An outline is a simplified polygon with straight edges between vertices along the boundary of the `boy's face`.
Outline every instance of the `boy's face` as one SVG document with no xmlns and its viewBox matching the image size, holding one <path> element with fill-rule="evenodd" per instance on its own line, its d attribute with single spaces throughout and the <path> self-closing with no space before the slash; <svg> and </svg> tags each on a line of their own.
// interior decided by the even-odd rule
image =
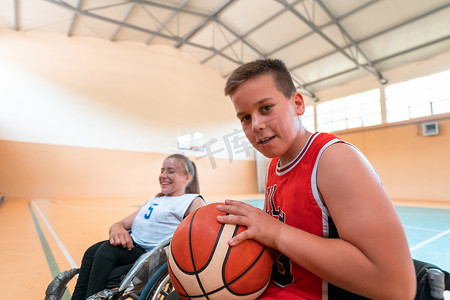
<svg viewBox="0 0 450 300">
<path fill-rule="evenodd" d="M 295 93 L 291 98 L 287 99 L 275 86 L 271 75 L 263 75 L 247 81 L 237 88 L 231 97 L 237 116 L 248 139 L 255 148 L 265 156 L 270 158 L 279 157 L 281 164 L 289 163 L 298 153 L 301 150 L 304 131 L 298 116 L 303 114 L 305 109 L 303 99 L 299 93 Z"/>
</svg>

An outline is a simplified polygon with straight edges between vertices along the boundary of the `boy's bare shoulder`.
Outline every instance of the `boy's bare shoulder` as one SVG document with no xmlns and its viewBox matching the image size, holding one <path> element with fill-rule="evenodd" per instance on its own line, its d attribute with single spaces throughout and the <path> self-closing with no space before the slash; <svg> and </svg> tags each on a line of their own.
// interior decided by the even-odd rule
<svg viewBox="0 0 450 300">
<path fill-rule="evenodd" d="M 325 163 L 326 165 L 331 164 L 346 165 L 356 163 L 365 163 L 363 164 L 369 163 L 365 157 L 358 148 L 348 143 L 344 142 L 339 142 L 331 145 L 325 149 L 320 159 L 320 163 Z"/>
<path fill-rule="evenodd" d="M 357 148 L 350 144 L 346 143 L 336 143 L 325 149 L 319 161 L 317 174 L 319 183 L 321 188 L 329 187 L 335 189 L 339 188 L 341 191 L 343 186 L 354 188 L 357 185 L 376 184 L 377 186 L 380 182 L 379 176 L 374 168 L 362 153 Z"/>
</svg>

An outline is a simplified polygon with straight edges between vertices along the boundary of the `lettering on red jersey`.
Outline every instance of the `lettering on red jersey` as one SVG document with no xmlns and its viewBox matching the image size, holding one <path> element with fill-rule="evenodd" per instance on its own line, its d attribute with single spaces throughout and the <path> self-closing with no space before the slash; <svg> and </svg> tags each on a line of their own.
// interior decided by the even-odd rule
<svg viewBox="0 0 450 300">
<path fill-rule="evenodd" d="M 292 268 L 292 262 L 288 257 L 281 253 L 274 262 L 273 267 L 271 278 L 273 282 L 282 287 L 292 284 L 294 280 L 293 276 L 291 272 Z M 265 197 L 265 212 L 276 218 L 281 222 L 285 223 L 285 213 L 281 210 L 280 206 L 275 205 L 274 197 L 277 185 L 275 184 L 272 186 L 267 187 Z"/>
</svg>

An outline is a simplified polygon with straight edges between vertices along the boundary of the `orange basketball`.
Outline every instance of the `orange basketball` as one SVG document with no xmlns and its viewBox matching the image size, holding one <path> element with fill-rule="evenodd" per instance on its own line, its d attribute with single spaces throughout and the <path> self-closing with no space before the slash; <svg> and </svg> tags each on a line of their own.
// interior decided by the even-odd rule
<svg viewBox="0 0 450 300">
<path fill-rule="evenodd" d="M 221 214 L 226 215 L 216 209 L 217 203 L 204 206 L 185 218 L 174 233 L 171 243 L 168 257 L 169 273 L 172 282 L 181 299 L 255 299 L 262 294 L 269 282 L 273 263 L 270 249 L 253 240 L 247 240 L 236 246 L 230 247 L 227 242 L 234 236 L 246 229 L 245 227 L 217 222 L 216 217 Z"/>
</svg>

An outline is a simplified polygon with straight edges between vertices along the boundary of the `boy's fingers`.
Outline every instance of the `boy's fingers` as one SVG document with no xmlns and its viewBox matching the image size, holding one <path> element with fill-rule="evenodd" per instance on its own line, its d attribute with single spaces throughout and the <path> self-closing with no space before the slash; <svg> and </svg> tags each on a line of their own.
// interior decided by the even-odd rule
<svg viewBox="0 0 450 300">
<path fill-rule="evenodd" d="M 232 214 L 228 215 L 221 215 L 217 216 L 217 221 L 220 223 L 234 224 L 239 225 L 248 226 L 248 224 L 245 216 L 241 216 Z"/>
<path fill-rule="evenodd" d="M 219 211 L 235 215 L 244 215 L 248 213 L 248 208 L 239 204 L 239 205 L 232 204 L 228 204 L 226 205 L 218 205 L 217 208 Z"/>
<path fill-rule="evenodd" d="M 248 233 L 248 230 L 246 230 L 241 233 L 237 235 L 228 241 L 228 244 L 231 246 L 235 246 L 248 239 L 252 239 L 251 238 Z"/>
<path fill-rule="evenodd" d="M 226 199 L 225 202 L 225 204 L 230 205 L 238 205 L 247 204 L 241 201 L 229 199 Z"/>
<path fill-rule="evenodd" d="M 233 206 L 247 209 L 251 209 L 255 207 L 251 205 L 242 201 L 227 199 L 226 198 L 225 203 L 228 206 Z"/>
</svg>

